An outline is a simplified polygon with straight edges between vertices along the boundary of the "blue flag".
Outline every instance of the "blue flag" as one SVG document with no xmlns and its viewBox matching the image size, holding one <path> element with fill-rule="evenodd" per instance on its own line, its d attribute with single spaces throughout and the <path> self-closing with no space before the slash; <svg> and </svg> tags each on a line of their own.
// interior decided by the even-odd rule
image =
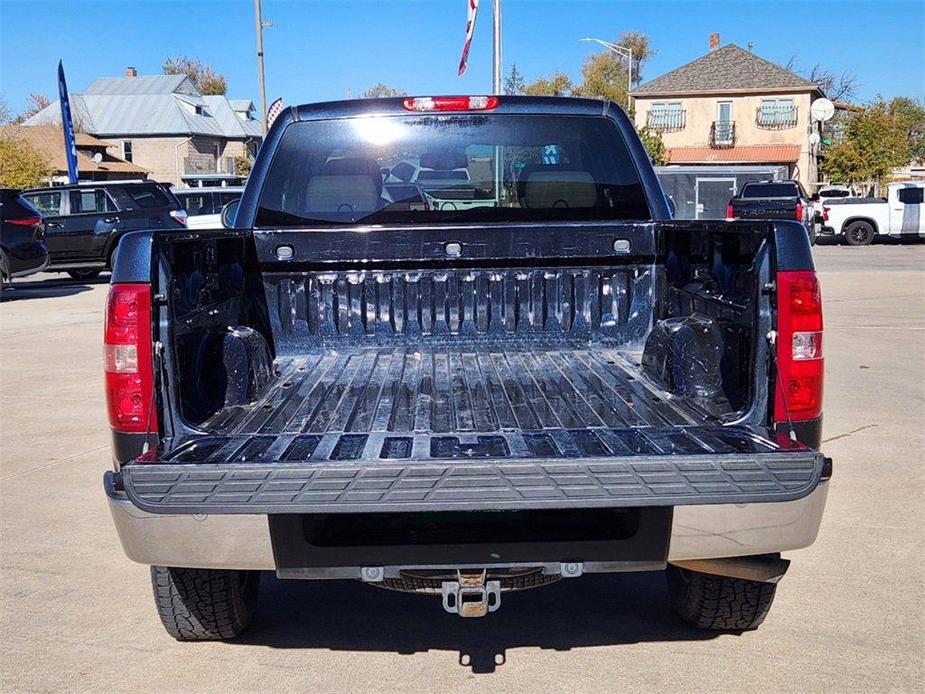
<svg viewBox="0 0 925 694">
<path fill-rule="evenodd" d="M 71 114 L 68 94 L 62 61 L 59 61 L 58 70 L 58 82 L 64 140 L 68 169 L 69 183 L 78 183 L 77 153 L 74 129 Z"/>
</svg>

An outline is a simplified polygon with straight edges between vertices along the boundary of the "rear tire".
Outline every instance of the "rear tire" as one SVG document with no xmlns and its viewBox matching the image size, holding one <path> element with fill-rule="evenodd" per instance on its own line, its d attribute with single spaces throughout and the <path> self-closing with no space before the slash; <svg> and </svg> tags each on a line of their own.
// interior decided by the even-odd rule
<svg viewBox="0 0 925 694">
<path fill-rule="evenodd" d="M 226 570 L 182 568 L 151 566 L 151 578 L 156 606 L 163 625 L 169 634 L 179 641 L 221 640 L 234 638 L 246 629 L 256 608 L 260 576 L 260 571 Z"/>
<path fill-rule="evenodd" d="M 859 220 L 848 225 L 845 230 L 844 234 L 847 244 L 853 246 L 866 246 L 871 244 L 877 234 L 871 222 Z"/>
<path fill-rule="evenodd" d="M 71 270 L 66 273 L 73 279 L 77 281 L 84 282 L 96 279 L 102 271 L 101 269 L 89 269 L 85 270 Z"/>
<path fill-rule="evenodd" d="M 719 630 L 747 630 L 757 628 L 764 620 L 772 604 L 776 590 L 775 584 L 701 573 L 669 565 L 667 572 L 669 594 L 673 609 L 686 622 L 700 629 Z"/>
</svg>

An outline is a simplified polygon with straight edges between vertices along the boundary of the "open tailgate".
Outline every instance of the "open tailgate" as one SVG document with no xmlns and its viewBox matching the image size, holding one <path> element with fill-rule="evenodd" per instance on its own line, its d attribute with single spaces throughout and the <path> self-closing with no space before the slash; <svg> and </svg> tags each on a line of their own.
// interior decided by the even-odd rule
<svg viewBox="0 0 925 694">
<path fill-rule="evenodd" d="M 121 470 L 125 491 L 135 506 L 152 513 L 213 514 L 254 514 L 466 510 L 496 510 L 664 506 L 703 504 L 734 504 L 790 501 L 808 495 L 824 476 L 825 457 L 802 444 L 743 427 L 689 426 L 666 429 L 592 429 L 453 435 L 411 433 L 399 436 L 388 433 L 250 434 L 199 437 L 179 446 L 162 458 L 132 461 Z"/>
</svg>

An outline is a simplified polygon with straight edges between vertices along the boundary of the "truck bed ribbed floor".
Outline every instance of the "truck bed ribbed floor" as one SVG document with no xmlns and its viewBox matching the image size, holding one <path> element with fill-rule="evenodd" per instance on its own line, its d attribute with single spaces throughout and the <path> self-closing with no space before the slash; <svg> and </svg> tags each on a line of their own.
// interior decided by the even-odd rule
<svg viewBox="0 0 925 694">
<path fill-rule="evenodd" d="M 705 424 L 703 415 L 645 384 L 636 366 L 617 351 L 603 348 L 544 351 L 468 351 L 459 348 L 433 349 L 424 352 L 403 348 L 369 348 L 346 352 L 327 352 L 290 359 L 279 366 L 279 376 L 262 398 L 253 405 L 224 409 L 203 426 L 214 434 L 355 433 L 380 432 L 478 433 L 564 429 L 662 427 Z"/>
</svg>

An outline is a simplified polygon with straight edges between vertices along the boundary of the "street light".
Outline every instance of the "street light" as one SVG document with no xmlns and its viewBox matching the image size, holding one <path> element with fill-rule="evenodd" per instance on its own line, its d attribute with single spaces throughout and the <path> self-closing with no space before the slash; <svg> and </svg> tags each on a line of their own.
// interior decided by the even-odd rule
<svg viewBox="0 0 925 694">
<path fill-rule="evenodd" d="M 628 82 L 627 105 L 627 112 L 628 114 L 631 106 L 630 96 L 630 92 L 632 88 L 632 84 L 633 54 L 631 49 L 624 46 L 619 45 L 597 38 L 586 37 L 579 40 L 583 42 L 592 42 L 597 43 L 627 59 L 628 67 Z"/>
</svg>

